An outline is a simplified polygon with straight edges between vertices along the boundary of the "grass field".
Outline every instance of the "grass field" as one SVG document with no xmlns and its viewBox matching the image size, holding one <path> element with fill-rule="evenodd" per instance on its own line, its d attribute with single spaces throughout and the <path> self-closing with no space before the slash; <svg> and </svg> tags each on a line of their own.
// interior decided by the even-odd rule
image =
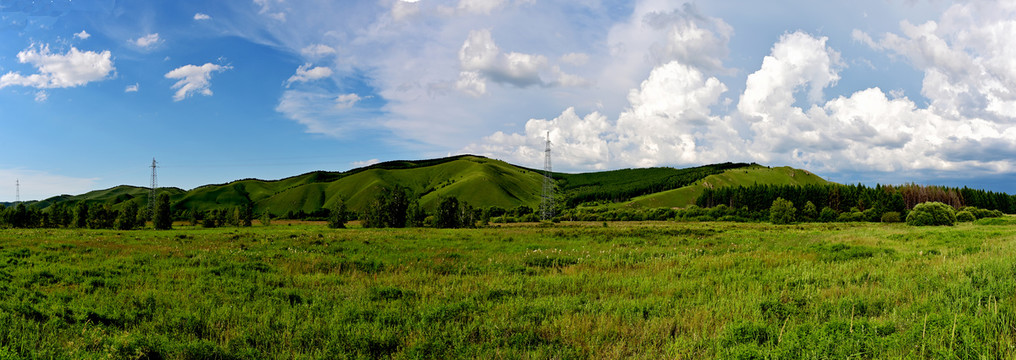
<svg viewBox="0 0 1016 360">
<path fill-rule="evenodd" d="M 877 224 L 810 224 L 779 226 L 766 224 L 698 223 L 568 224 L 461 230 L 409 229 L 334 229 L 300 224 L 240 229 L 183 229 L 168 231 L 0 230 L 0 359 L 69 359 L 130 358 L 166 359 L 355 358 L 703 358 L 766 359 L 885 358 L 1000 359 L 1016 357 L 1016 224 L 998 219 L 989 223 L 930 228 Z"/>
</svg>

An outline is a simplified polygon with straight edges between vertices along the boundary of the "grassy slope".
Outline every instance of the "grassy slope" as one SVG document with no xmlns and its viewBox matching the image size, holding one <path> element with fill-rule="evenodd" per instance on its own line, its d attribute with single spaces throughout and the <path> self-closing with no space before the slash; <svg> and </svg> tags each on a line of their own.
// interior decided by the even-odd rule
<svg viewBox="0 0 1016 360">
<path fill-rule="evenodd" d="M 203 187 L 191 191 L 181 204 L 200 209 L 214 208 L 223 204 L 234 204 L 242 200 L 245 190 L 261 209 L 266 208 L 277 214 L 301 210 L 309 212 L 325 207 L 331 207 L 341 198 L 352 211 L 364 208 L 375 195 L 380 187 L 397 185 L 405 187 L 415 194 L 422 194 L 421 205 L 426 208 L 435 208 L 441 196 L 454 196 L 477 207 L 498 206 L 508 208 L 520 205 L 534 206 L 538 204 L 542 177 L 537 173 L 496 160 L 472 156 L 462 156 L 447 159 L 443 161 L 433 160 L 414 163 L 402 161 L 355 170 L 343 174 L 331 173 L 307 174 L 274 182 L 247 180 L 224 185 Z"/>
<path fill-rule="evenodd" d="M 193 209 L 198 211 L 239 206 L 252 200 L 259 211 L 267 210 L 278 215 L 293 211 L 311 212 L 324 207 L 333 207 L 341 198 L 353 212 L 364 209 L 380 187 L 399 185 L 420 196 L 421 206 L 433 210 L 441 197 L 453 196 L 478 208 L 496 206 L 508 209 L 521 205 L 538 208 L 543 178 L 538 171 L 483 157 L 464 155 L 446 158 L 416 161 L 395 161 L 382 163 L 341 173 L 318 171 L 273 181 L 246 179 L 225 184 L 207 185 L 188 191 L 172 188 L 159 189 L 170 192 L 175 209 Z M 629 169 L 577 174 L 554 174 L 567 201 L 576 204 L 588 201 L 623 201 L 643 194 L 657 193 L 636 198 L 632 205 L 649 207 L 681 206 L 694 201 L 704 185 L 721 186 L 727 184 L 750 184 L 754 182 L 775 184 L 804 183 L 823 180 L 802 171 L 787 168 L 769 169 L 757 166 L 743 168 L 747 165 L 726 163 L 685 169 L 663 168 Z M 131 199 L 143 204 L 147 202 L 148 189 L 139 187 L 120 186 L 76 196 L 61 196 L 42 201 L 36 206 L 43 207 L 59 202 L 119 203 Z M 688 187 L 667 191 L 706 177 L 711 176 Z M 799 174 L 791 178 L 784 173 Z"/>
<path fill-rule="evenodd" d="M 1012 359 L 1016 356 L 1016 225 L 963 224 L 946 228 L 877 224 L 803 224 L 791 226 L 721 223 L 677 223 L 611 224 L 606 229 L 598 223 L 587 227 L 521 227 L 451 230 L 429 229 L 363 229 L 329 230 L 321 226 L 285 226 L 133 232 L 55 229 L 0 231 L 0 358 L 50 359 L 146 358 L 297 359 L 375 358 L 748 359 L 911 359 L 915 358 Z"/>
<path fill-rule="evenodd" d="M 788 167 L 771 168 L 759 165 L 752 165 L 748 167 L 728 170 L 720 174 L 711 175 L 690 185 L 672 190 L 660 192 L 638 197 L 629 202 L 628 206 L 653 208 L 660 207 L 685 207 L 694 203 L 706 188 L 717 188 L 729 186 L 749 186 L 754 184 L 791 185 L 826 184 L 827 181 L 807 171 Z"/>
</svg>

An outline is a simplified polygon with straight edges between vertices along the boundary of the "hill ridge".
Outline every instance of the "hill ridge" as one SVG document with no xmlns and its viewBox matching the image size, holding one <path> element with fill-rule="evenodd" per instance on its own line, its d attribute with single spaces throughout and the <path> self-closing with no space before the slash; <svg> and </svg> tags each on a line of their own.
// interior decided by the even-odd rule
<svg viewBox="0 0 1016 360">
<path fill-rule="evenodd" d="M 169 192 L 175 211 L 189 210 L 200 211 L 237 207 L 251 201 L 257 210 L 279 215 L 302 212 L 307 213 L 334 206 L 340 199 L 353 211 L 364 209 L 382 187 L 400 186 L 409 190 L 424 209 L 434 209 L 441 198 L 453 196 L 478 208 L 497 207 L 508 209 L 520 206 L 538 208 L 544 175 L 541 171 L 478 155 L 463 154 L 441 158 L 414 160 L 392 160 L 339 172 L 318 170 L 274 180 L 246 178 L 218 184 L 207 184 L 188 190 L 176 188 L 160 188 L 159 192 Z M 689 186 L 703 179 L 732 170 L 761 165 L 728 162 L 680 169 L 671 167 L 632 168 L 580 173 L 552 172 L 559 191 L 559 202 L 567 207 L 608 203 L 633 203 L 639 199 Z M 61 195 L 35 202 L 34 206 L 42 208 L 59 204 L 71 205 L 83 201 L 93 204 L 108 204 L 115 208 L 128 201 L 147 203 L 150 188 L 119 184 L 109 189 L 95 190 L 79 195 Z"/>
</svg>

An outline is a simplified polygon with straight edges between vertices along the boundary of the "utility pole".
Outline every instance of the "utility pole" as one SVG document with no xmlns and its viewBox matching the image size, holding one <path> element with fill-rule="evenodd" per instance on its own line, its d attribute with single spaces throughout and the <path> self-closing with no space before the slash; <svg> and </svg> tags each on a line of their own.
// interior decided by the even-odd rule
<svg viewBox="0 0 1016 360">
<path fill-rule="evenodd" d="M 541 220 L 551 220 L 554 215 L 554 189 L 555 191 L 554 181 L 552 176 L 551 157 L 551 143 L 548 130 L 547 132 L 545 152 L 544 175 L 541 199 L 541 204 L 540 208 L 541 214 Z"/>
</svg>

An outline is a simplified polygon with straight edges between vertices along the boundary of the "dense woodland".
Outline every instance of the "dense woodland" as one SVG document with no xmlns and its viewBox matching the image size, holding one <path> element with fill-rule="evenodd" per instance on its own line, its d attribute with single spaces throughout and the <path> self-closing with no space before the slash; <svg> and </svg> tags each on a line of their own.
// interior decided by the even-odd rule
<svg viewBox="0 0 1016 360">
<path fill-rule="evenodd" d="M 684 169 L 662 168 L 636 169 L 625 169 L 605 172 L 578 174 L 555 174 L 559 188 L 564 194 L 564 204 L 566 208 L 572 208 L 584 203 L 607 202 L 620 202 L 639 196 L 682 187 L 693 183 L 710 175 L 719 174 L 727 170 L 744 167 L 750 165 L 743 163 L 725 163 Z"/>
</svg>

